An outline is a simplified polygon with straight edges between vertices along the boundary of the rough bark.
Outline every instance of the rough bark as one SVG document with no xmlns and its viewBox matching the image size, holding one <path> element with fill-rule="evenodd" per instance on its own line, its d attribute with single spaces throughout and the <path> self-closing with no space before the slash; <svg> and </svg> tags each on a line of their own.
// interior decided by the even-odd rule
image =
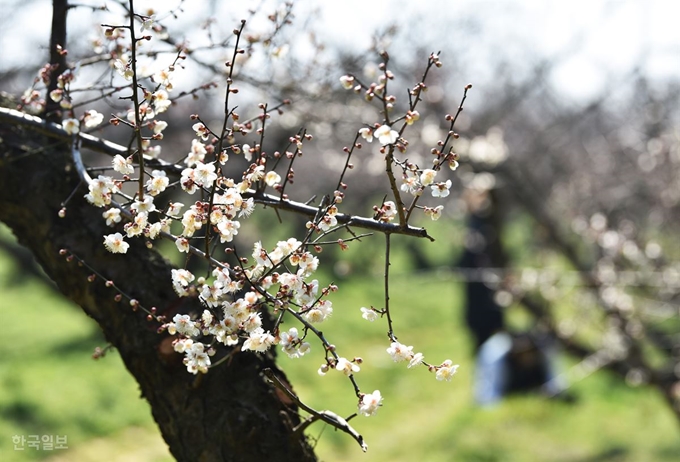
<svg viewBox="0 0 680 462">
<path fill-rule="evenodd" d="M 83 198 L 87 190 L 79 181 L 70 159 L 68 146 L 41 137 L 21 127 L 0 122 L 0 219 L 11 228 L 21 244 L 29 248 L 63 294 L 74 301 L 100 325 L 106 337 L 118 350 L 127 368 L 139 383 L 142 396 L 150 403 L 153 415 L 172 454 L 178 461 L 310 461 L 316 459 L 304 436 L 293 432 L 291 427 L 300 421 L 294 404 L 266 381 L 262 374 L 263 368 L 272 368 L 283 381 L 284 375 L 274 365 L 274 356 L 235 352 L 230 360 L 199 377 L 188 374 L 179 354 L 172 352 L 167 334 L 157 334 L 157 323 L 147 321 L 143 313 L 133 311 L 128 304 L 114 302 L 115 290 L 104 286 L 104 281 L 87 282 L 88 271 L 59 255 L 60 249 L 67 249 L 77 255 L 147 307 L 157 307 L 160 313 L 167 312 L 199 310 L 199 306 L 178 300 L 170 285 L 170 264 L 154 251 L 146 248 L 142 240 L 133 239 L 127 255 L 111 254 L 104 249 L 102 235 L 111 233 L 101 216 L 101 210 L 88 205 Z M 76 190 L 68 205 L 66 218 L 60 219 L 57 214 L 62 202 Z"/>
</svg>

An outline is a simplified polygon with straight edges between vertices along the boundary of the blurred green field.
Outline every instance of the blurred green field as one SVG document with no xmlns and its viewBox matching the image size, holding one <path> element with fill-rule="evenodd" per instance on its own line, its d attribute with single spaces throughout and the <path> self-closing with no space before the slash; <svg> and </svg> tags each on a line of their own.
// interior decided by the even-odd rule
<svg viewBox="0 0 680 462">
<path fill-rule="evenodd" d="M 328 462 L 354 460 L 379 461 L 680 461 L 680 428 L 660 396 L 650 388 L 626 388 L 619 379 L 605 372 L 598 372 L 571 386 L 578 402 L 571 404 L 547 400 L 532 395 L 509 398 L 495 408 L 479 409 L 471 400 L 472 359 L 469 339 L 462 323 L 460 284 L 447 272 L 410 273 L 398 262 L 405 254 L 396 257 L 392 301 L 398 339 L 424 353 L 426 359 L 438 363 L 449 357 L 461 366 L 452 383 L 439 382 L 424 367 L 409 371 L 404 364 L 394 364 L 387 354 L 386 326 L 378 321 L 372 324 L 360 318 L 360 306 L 382 306 L 382 280 L 370 271 L 338 282 L 341 290 L 332 296 L 335 312 L 325 330 L 343 357 L 361 356 L 366 360 L 357 378 L 363 391 L 381 390 L 385 403 L 374 418 L 358 417 L 351 422 L 368 441 L 369 451 L 364 455 L 352 439 L 321 424 L 311 425 L 308 435 L 314 439 L 320 459 Z M 14 266 L 6 255 L 0 255 L 0 312 L 4 321 L 0 344 L 0 458 L 3 462 L 40 460 L 89 462 L 110 461 L 172 461 L 132 378 L 127 373 L 115 351 L 96 362 L 90 356 L 94 348 L 105 344 L 94 322 L 35 279 L 9 285 Z M 345 416 L 356 410 L 351 384 L 338 373 L 320 377 L 315 373 L 322 360 L 321 348 L 312 343 L 312 353 L 296 361 L 283 356 L 279 360 L 303 401 L 318 409 L 330 409 Z M 59 451 L 13 450 L 12 435 L 68 435 L 68 449 Z"/>
</svg>

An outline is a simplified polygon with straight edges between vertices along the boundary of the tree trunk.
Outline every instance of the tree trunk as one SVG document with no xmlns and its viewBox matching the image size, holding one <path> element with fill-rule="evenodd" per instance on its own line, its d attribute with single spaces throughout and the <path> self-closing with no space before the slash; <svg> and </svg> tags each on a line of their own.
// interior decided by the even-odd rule
<svg viewBox="0 0 680 462">
<path fill-rule="evenodd" d="M 89 270 L 60 256 L 59 249 L 66 249 L 76 255 L 146 307 L 157 307 L 159 313 L 203 311 L 195 300 L 178 299 L 171 287 L 170 264 L 154 251 L 147 249 L 142 239 L 132 239 L 127 255 L 107 253 L 103 245 L 103 235 L 111 233 L 101 216 L 102 210 L 87 204 L 83 197 L 87 190 L 80 182 L 70 158 L 68 146 L 41 137 L 22 127 L 0 121 L 0 219 L 11 228 L 21 244 L 30 249 L 47 274 L 53 279 L 62 293 L 74 301 L 100 325 L 106 337 L 118 350 L 127 368 L 140 385 L 141 395 L 150 402 L 153 415 L 172 454 L 179 461 L 308 461 L 317 460 L 303 435 L 293 432 L 292 427 L 300 421 L 295 404 L 266 381 L 262 374 L 263 368 L 272 368 L 283 381 L 286 377 L 275 366 L 273 354 L 257 354 L 234 351 L 232 357 L 203 376 L 194 376 L 187 372 L 180 355 L 173 352 L 168 334 L 157 334 L 158 323 L 147 321 L 145 313 L 133 311 L 128 303 L 114 301 L 115 289 L 106 287 L 103 280 L 88 282 Z M 75 190 L 64 219 L 57 216 L 62 204 Z"/>
</svg>

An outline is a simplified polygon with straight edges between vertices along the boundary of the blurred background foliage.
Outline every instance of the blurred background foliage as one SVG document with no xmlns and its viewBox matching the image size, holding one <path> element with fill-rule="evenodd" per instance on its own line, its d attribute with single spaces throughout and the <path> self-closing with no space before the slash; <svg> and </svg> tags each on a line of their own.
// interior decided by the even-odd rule
<svg viewBox="0 0 680 462">
<path fill-rule="evenodd" d="M 429 53 L 440 49 L 445 66 L 429 79 L 420 122 L 406 133 L 409 160 L 427 166 L 429 151 L 445 134 L 444 114 L 456 112 L 465 83 L 475 84 L 457 129 L 461 168 L 450 176 L 455 186 L 439 222 L 420 220 L 437 242 L 394 237 L 392 297 L 399 340 L 432 358 L 452 357 L 462 367 L 452 384 L 439 383 L 423 370 L 408 371 L 388 359 L 383 328 L 360 319 L 359 306 L 382 305 L 383 240 L 374 235 L 344 251 L 329 248 L 323 251 L 320 279 L 341 285 L 334 297 L 333 342 L 350 354 L 365 355 L 360 384 L 367 391 L 380 388 L 386 403 L 374 419 L 357 418 L 356 425 L 369 442 L 368 460 L 589 461 L 677 460 L 680 450 L 678 427 L 680 387 L 680 272 L 678 239 L 680 211 L 680 82 L 677 70 L 677 36 L 658 47 L 652 38 L 632 51 L 625 34 L 643 28 L 620 19 L 638 2 L 597 2 L 588 19 L 558 40 L 539 25 L 542 10 L 549 25 L 557 13 L 521 2 L 469 2 L 445 14 L 444 2 L 432 2 L 440 14 L 406 8 L 407 2 L 394 2 L 390 7 L 403 13 L 360 31 L 363 20 L 349 14 L 340 22 L 348 41 L 327 22 L 328 11 L 309 2 L 295 2 L 293 26 L 282 30 L 267 47 L 254 40 L 253 51 L 242 64 L 242 111 L 247 118 L 258 111 L 248 103 L 289 98 L 295 103 L 271 124 L 264 149 L 274 151 L 302 126 L 315 135 L 314 145 L 296 165 L 296 182 L 287 193 L 303 202 L 336 181 L 343 147 L 351 142 L 358 127 L 379 120 L 377 108 L 339 86 L 338 77 L 349 72 L 369 82 L 376 78 L 379 50 L 388 49 L 396 78 L 391 87 L 403 106 L 407 89 L 419 78 Z M 105 460 L 114 460 L 170 460 L 145 405 L 114 351 L 94 364 L 89 357 L 95 346 L 106 346 L 95 325 L 59 296 L 4 230 L 0 274 L 2 315 L 6 321 L 0 341 L 4 354 L 0 366 L 0 452 L 11 460 Z M 472 402 L 473 347 L 463 321 L 463 285 L 469 277 L 455 265 L 466 244 L 468 203 L 462 199 L 469 192 L 493 192 L 503 227 L 498 230 L 508 257 L 503 267 L 490 268 L 489 286 L 496 291 L 510 327 L 517 331 L 536 329 L 554 336 L 561 346 L 561 370 L 576 401 L 570 403 L 531 395 L 510 397 L 491 409 L 480 409 Z M 187 89 L 223 78 L 214 72 L 224 60 L 221 48 L 205 46 L 206 17 L 240 18 L 216 2 L 206 2 L 204 11 L 187 7 L 185 22 L 169 23 L 169 41 L 191 34 L 196 50 L 177 86 Z M 314 354 L 296 360 L 280 359 L 302 400 L 317 408 L 351 411 L 356 407 L 348 382 L 314 374 L 322 358 Z M 221 86 L 178 101 L 165 119 L 178 130 L 167 131 L 164 155 L 174 160 L 183 158 L 193 136 L 187 114 L 199 112 L 205 120 L 219 119 Z M 342 208 L 371 216 L 371 207 L 382 202 L 385 186 L 374 147 L 366 145 L 355 158 Z M 236 245 L 248 247 L 258 239 L 270 245 L 304 227 L 304 221 L 265 210 L 244 223 Z M 309 431 L 323 460 L 354 460 L 360 453 L 351 440 L 316 423 Z M 1 88 L 21 95 L 45 57 L 35 52 L 19 61 L 11 57 L 0 70 Z M 12 451 L 12 434 L 68 434 L 69 452 Z M 76 9 L 70 57 L 86 56 L 93 30 L 90 17 Z M 23 9 L 8 0 L 4 24 L 21 23 L 41 2 L 26 2 Z M 253 33 L 267 31 L 267 22 L 256 19 L 276 9 L 274 2 L 252 2 Z M 600 27 L 610 32 L 609 48 L 593 59 L 586 50 L 601 37 Z M 116 101 L 105 101 L 94 107 L 107 115 L 121 105 Z M 652 17 L 663 15 L 664 2 L 648 2 Z M 658 72 L 659 60 L 675 62 L 673 72 Z M 119 141 L 119 133 L 106 128 L 95 134 Z M 533 29 L 537 35 L 508 35 L 510 29 Z M 539 36 L 562 44 L 547 52 Z M 213 27 L 214 41 L 232 29 Z M 625 53 L 634 54 L 627 65 L 616 65 Z M 599 71 L 590 84 L 581 78 Z M 92 157 L 90 165 L 109 161 Z M 355 37 L 371 36 L 365 44 Z M 348 13 L 362 10 L 355 3 Z"/>
</svg>

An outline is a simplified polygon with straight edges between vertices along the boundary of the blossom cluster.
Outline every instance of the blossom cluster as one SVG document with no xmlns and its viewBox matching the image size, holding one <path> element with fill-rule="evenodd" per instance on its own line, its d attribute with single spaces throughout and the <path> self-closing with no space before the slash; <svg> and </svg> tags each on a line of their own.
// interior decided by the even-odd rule
<svg viewBox="0 0 680 462">
<path fill-rule="evenodd" d="M 210 268 L 200 275 L 185 267 L 171 270 L 171 285 L 178 296 L 198 299 L 201 309 L 190 313 L 165 313 L 151 317 L 162 324 L 160 329 L 173 337 L 173 350 L 182 356 L 188 373 L 203 374 L 228 355 L 224 348 L 261 354 L 277 347 L 290 358 L 299 358 L 312 352 L 310 338 L 315 337 L 321 343 L 324 360 L 317 373 L 347 376 L 355 386 L 359 415 L 374 416 L 384 400 L 379 390 L 362 394 L 353 377 L 361 371 L 363 359 L 342 356 L 320 331 L 318 326 L 328 322 L 336 308 L 328 296 L 338 288 L 333 284 L 323 286 L 315 276 L 319 270 L 320 238 L 349 226 L 338 223 L 344 192 L 334 191 L 307 223 L 304 237 L 283 239 L 271 246 L 255 241 L 247 258 L 237 254 L 234 241 L 242 238 L 242 223 L 254 212 L 257 199 L 269 198 L 267 187 L 279 193 L 279 204 L 286 203 L 285 185 L 293 181 L 292 159 L 302 154 L 303 142 L 312 139 L 305 131 L 291 137 L 286 153 L 267 154 L 259 142 L 247 138 L 252 132 L 263 136 L 265 123 L 271 114 L 261 104 L 262 114 L 244 123 L 234 111 L 229 111 L 220 132 L 196 115 L 191 116 L 194 137 L 178 165 L 148 159 L 157 159 L 168 123 L 157 118 L 172 106 L 174 64 L 184 58 L 180 50 L 174 63 L 149 72 L 136 69 L 137 55 L 119 26 L 105 29 L 105 39 L 96 43 L 108 57 L 111 79 L 133 90 L 134 105 L 114 116 L 109 122 L 134 129 L 137 139 L 127 154 L 113 156 L 110 165 L 111 175 L 102 174 L 88 182 L 87 202 L 103 209 L 102 217 L 113 231 L 104 237 L 103 246 L 113 254 L 127 254 L 133 246 L 126 239 L 143 239 L 148 247 L 159 235 L 173 240 L 179 252 L 199 255 Z M 443 205 L 433 207 L 415 205 L 422 194 L 428 190 L 433 198 L 449 197 L 452 180 L 441 177 L 440 168 L 447 162 L 452 171 L 458 166 L 454 152 L 444 150 L 447 140 L 438 145 L 431 169 L 395 159 L 394 153 L 409 150 L 404 131 L 421 118 L 413 103 L 401 118 L 390 119 L 389 112 L 395 108 L 396 98 L 386 90 L 393 74 L 383 66 L 378 81 L 366 86 L 350 75 L 340 78 L 343 87 L 364 93 L 367 100 L 382 100 L 385 119 L 359 129 L 357 136 L 370 143 L 377 139 L 379 152 L 387 159 L 393 196 L 373 208 L 373 224 L 401 230 L 409 227 L 407 218 L 416 206 L 435 221 L 442 215 Z M 395 362 L 407 362 L 409 368 L 424 365 L 440 380 L 450 381 L 458 367 L 449 359 L 438 365 L 425 363 L 423 354 L 397 341 L 390 324 L 388 353 Z M 75 137 L 83 127 L 92 129 L 103 122 L 103 116 L 92 109 L 77 117 L 71 108 L 70 116 L 63 120 L 63 129 Z M 50 97 L 70 109 L 70 86 L 76 74 L 70 71 Z M 140 16 L 142 34 L 157 34 L 163 31 L 154 15 Z M 161 204 L 159 197 L 173 188 L 191 199 Z M 362 317 L 372 322 L 390 312 L 372 307 L 361 309 Z M 224 174 L 235 161 L 247 163 L 239 179 Z M 236 262 L 215 257 L 222 250 L 236 258 Z M 413 195 L 411 209 L 407 210 L 401 195 Z M 285 172 L 278 167 L 282 158 L 292 160 Z M 393 178 L 392 167 L 402 172 L 401 184 Z M 411 90 L 417 103 L 421 86 Z M 230 76 L 227 94 L 235 93 Z M 436 57 L 431 57 L 430 65 L 441 65 Z M 337 242 L 344 249 L 348 245 L 340 238 Z M 338 189 L 346 189 L 341 177 Z"/>
</svg>

